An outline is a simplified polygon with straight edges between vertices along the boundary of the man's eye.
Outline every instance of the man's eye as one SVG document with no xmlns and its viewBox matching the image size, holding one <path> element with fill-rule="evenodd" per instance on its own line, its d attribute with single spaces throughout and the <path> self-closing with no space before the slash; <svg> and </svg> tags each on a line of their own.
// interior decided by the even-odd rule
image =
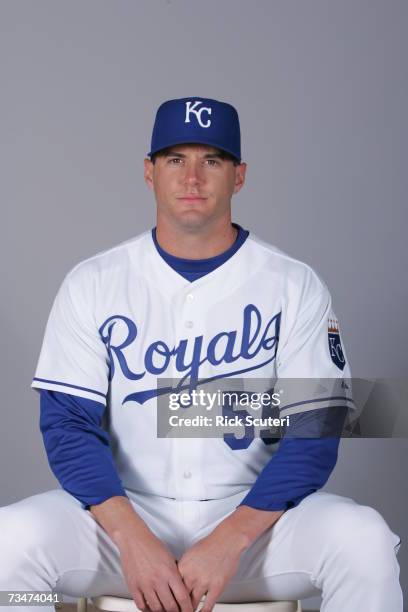
<svg viewBox="0 0 408 612">
<path fill-rule="evenodd" d="M 181 158 L 170 158 L 169 161 L 169 163 L 177 165 L 177 163 L 182 161 Z"/>
<path fill-rule="evenodd" d="M 210 166 L 215 166 L 219 164 L 218 160 L 214 159 L 208 159 L 206 160 Z"/>
</svg>

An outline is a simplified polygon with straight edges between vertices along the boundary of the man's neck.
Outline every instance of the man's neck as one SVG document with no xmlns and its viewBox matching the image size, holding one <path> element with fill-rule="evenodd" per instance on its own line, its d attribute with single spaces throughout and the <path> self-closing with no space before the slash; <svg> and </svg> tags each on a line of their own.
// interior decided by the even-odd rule
<svg viewBox="0 0 408 612">
<path fill-rule="evenodd" d="M 204 229 L 199 232 L 195 231 L 188 231 L 172 227 L 162 224 L 158 220 L 156 231 L 156 239 L 161 248 L 173 256 L 185 259 L 206 259 L 217 256 L 229 249 L 234 243 L 238 234 L 238 230 L 230 223 L 217 228 L 212 228 L 206 231 Z"/>
</svg>

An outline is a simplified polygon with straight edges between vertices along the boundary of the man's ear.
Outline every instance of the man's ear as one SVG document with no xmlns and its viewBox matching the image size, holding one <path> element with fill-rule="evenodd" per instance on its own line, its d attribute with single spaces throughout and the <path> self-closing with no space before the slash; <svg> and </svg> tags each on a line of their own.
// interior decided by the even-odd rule
<svg viewBox="0 0 408 612">
<path fill-rule="evenodd" d="M 235 182 L 233 194 L 238 193 L 243 186 L 245 182 L 246 173 L 247 165 L 244 161 L 237 166 L 235 168 Z"/>
<path fill-rule="evenodd" d="M 144 179 L 146 183 L 151 190 L 153 190 L 153 173 L 154 165 L 152 161 L 148 158 L 144 158 Z"/>
</svg>

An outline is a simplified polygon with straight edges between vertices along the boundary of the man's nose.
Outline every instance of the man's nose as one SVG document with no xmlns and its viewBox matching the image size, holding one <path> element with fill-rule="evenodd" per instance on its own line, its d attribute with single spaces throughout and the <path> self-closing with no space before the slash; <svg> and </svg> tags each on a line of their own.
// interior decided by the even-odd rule
<svg viewBox="0 0 408 612">
<path fill-rule="evenodd" d="M 185 165 L 184 177 L 184 181 L 189 184 L 196 184 L 202 180 L 202 170 L 200 164 L 197 162 L 192 162 Z"/>
</svg>

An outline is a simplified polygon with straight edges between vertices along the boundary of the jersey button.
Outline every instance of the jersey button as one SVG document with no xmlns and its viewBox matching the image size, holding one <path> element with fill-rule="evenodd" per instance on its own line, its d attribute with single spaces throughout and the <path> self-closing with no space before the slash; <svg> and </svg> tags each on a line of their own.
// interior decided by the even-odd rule
<svg viewBox="0 0 408 612">
<path fill-rule="evenodd" d="M 187 479 L 191 478 L 192 475 L 190 471 L 189 470 L 185 470 L 187 471 L 184 471 L 183 476 L 186 480 Z"/>
<path fill-rule="evenodd" d="M 193 301 L 194 297 L 194 295 L 190 293 L 186 295 L 186 299 L 189 301 Z"/>
<path fill-rule="evenodd" d="M 193 326 L 194 325 L 192 321 L 190 320 L 189 320 L 185 322 L 185 327 L 191 329 Z"/>
</svg>

